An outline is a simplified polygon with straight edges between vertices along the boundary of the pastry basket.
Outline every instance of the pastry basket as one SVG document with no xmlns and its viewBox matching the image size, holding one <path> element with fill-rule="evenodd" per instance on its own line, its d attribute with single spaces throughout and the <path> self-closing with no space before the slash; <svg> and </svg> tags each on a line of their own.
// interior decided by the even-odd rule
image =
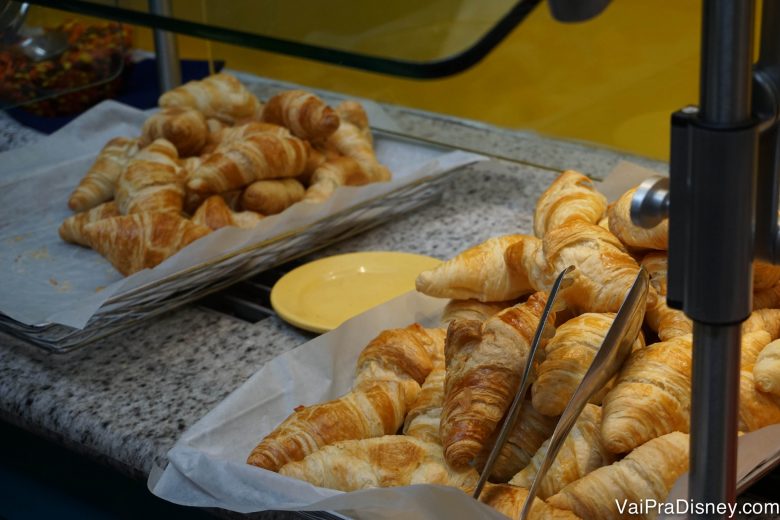
<svg viewBox="0 0 780 520">
<path fill-rule="evenodd" d="M 407 214 L 412 210 L 437 201 L 441 195 L 447 171 L 414 180 L 392 191 L 357 204 L 304 226 L 170 275 L 153 283 L 149 283 L 111 297 L 90 319 L 83 330 L 57 324 L 26 325 L 0 313 L 0 330 L 50 351 L 61 353 L 68 352 L 135 325 L 142 321 L 195 301 L 249 277 L 377 226 L 395 217 Z"/>
</svg>

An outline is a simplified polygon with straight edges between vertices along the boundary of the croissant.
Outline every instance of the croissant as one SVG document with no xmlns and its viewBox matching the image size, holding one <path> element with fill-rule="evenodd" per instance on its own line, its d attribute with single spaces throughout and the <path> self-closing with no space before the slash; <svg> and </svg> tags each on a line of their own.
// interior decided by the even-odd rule
<svg viewBox="0 0 780 520">
<path fill-rule="evenodd" d="M 760 354 L 771 341 L 769 334 L 765 330 L 746 334 L 742 338 L 740 376 L 739 431 L 745 432 L 754 431 L 769 425 L 780 423 L 780 399 L 770 393 L 765 393 L 760 390 L 754 376 L 755 367 Z"/>
<path fill-rule="evenodd" d="M 760 309 L 752 312 L 748 319 L 743 323 L 742 330 L 742 334 L 763 330 L 767 332 L 772 340 L 780 338 L 780 309 Z"/>
<path fill-rule="evenodd" d="M 202 113 L 192 108 L 180 107 L 165 108 L 149 117 L 145 122 L 142 128 L 141 142 L 140 146 L 145 146 L 159 138 L 163 138 L 174 144 L 180 157 L 193 156 L 198 154 L 205 144 L 209 134 L 206 120 Z"/>
<path fill-rule="evenodd" d="M 344 100 L 335 109 L 341 120 L 350 123 L 360 130 L 366 140 L 372 144 L 372 136 L 370 130 L 368 116 L 363 106 L 359 102 L 352 100 Z"/>
<path fill-rule="evenodd" d="M 473 467 L 458 471 L 447 466 L 443 460 L 441 446 L 401 435 L 387 435 L 375 438 L 347 440 L 324 447 L 308 455 L 300 461 L 287 463 L 279 469 L 279 474 L 308 482 L 316 486 L 345 491 L 352 491 L 369 488 L 429 484 L 447 485 L 465 490 L 473 488 L 479 478 Z"/>
<path fill-rule="evenodd" d="M 158 103 L 161 108 L 176 107 L 192 108 L 201 112 L 205 117 L 217 119 L 229 124 L 256 118 L 261 109 L 261 105 L 255 96 L 250 93 L 235 77 L 226 73 L 218 73 L 210 76 L 200 81 L 191 81 L 163 94 L 159 99 Z"/>
<path fill-rule="evenodd" d="M 535 332 L 547 300 L 546 293 L 535 293 L 525 302 L 503 310 L 483 323 L 471 321 L 457 321 L 450 323 L 445 348 L 447 371 L 444 402 L 441 423 L 441 433 L 447 461 L 452 465 L 460 467 L 468 463 L 479 453 L 507 410 L 517 390 Z M 554 315 L 548 318 L 549 326 L 553 327 Z"/>
<path fill-rule="evenodd" d="M 638 249 L 668 250 L 668 219 L 664 219 L 654 227 L 646 229 L 633 224 L 630 214 L 631 202 L 636 189 L 632 188 L 622 195 L 615 204 L 611 205 L 608 212 L 609 218 L 609 230 L 627 246 Z"/>
<path fill-rule="evenodd" d="M 601 346 L 602 342 L 614 319 L 614 313 L 585 313 L 569 320 L 559 327 L 544 348 L 545 356 L 537 370 L 537 376 L 532 387 L 532 402 L 535 409 L 544 415 L 557 416 L 561 414 L 579 385 Z M 598 404 L 612 385 L 608 383 L 602 390 L 594 395 L 590 402 Z M 641 335 L 634 344 L 634 349 L 643 347 Z"/>
<path fill-rule="evenodd" d="M 622 460 L 596 470 L 563 488 L 560 492 L 547 500 L 548 504 L 558 508 L 572 511 L 581 517 L 603 520 L 619 519 L 629 517 L 629 512 L 625 509 L 621 514 L 621 509 L 648 500 L 661 501 L 665 499 L 678 477 L 688 469 L 688 435 L 678 432 L 673 432 L 647 442 L 633 451 Z M 650 515 L 640 516 L 644 518 L 655 517 L 652 511 Z"/>
<path fill-rule="evenodd" d="M 328 138 L 326 145 L 330 148 L 336 150 L 339 154 L 354 159 L 364 171 L 365 176 L 372 182 L 380 182 L 389 181 L 392 176 L 391 172 L 377 160 L 367 128 L 362 130 L 348 121 L 342 121 L 336 131 Z"/>
<path fill-rule="evenodd" d="M 79 212 L 87 210 L 111 199 L 114 195 L 115 187 L 118 179 L 128 161 L 138 150 L 138 139 L 134 139 L 122 137 L 118 137 L 111 140 L 104 146 L 91 167 L 70 196 L 68 204 L 71 209 Z"/>
<path fill-rule="evenodd" d="M 215 230 L 228 226 L 232 226 L 251 229 L 259 223 L 263 216 L 255 212 L 251 211 L 235 212 L 231 210 L 222 196 L 218 195 L 213 195 L 204 201 L 198 208 L 192 217 L 192 221 L 197 224 Z"/>
<path fill-rule="evenodd" d="M 770 288 L 757 291 L 753 293 L 753 310 L 780 307 L 780 283 Z"/>
<path fill-rule="evenodd" d="M 780 283 L 780 267 L 769 263 L 756 260 L 753 264 L 753 269 L 754 273 L 753 280 L 753 285 L 754 291 L 760 291 L 772 288 Z"/>
<path fill-rule="evenodd" d="M 298 180 L 290 178 L 285 179 L 257 181 L 249 185 L 243 192 L 241 198 L 241 204 L 245 209 L 255 211 L 265 215 L 268 215 L 280 213 L 293 204 L 301 200 L 304 195 L 304 187 Z"/>
<path fill-rule="evenodd" d="M 552 287 L 556 275 L 544 256 L 543 242 L 537 238 L 529 236 L 508 246 L 505 251 L 504 258 L 509 270 L 517 276 L 526 276 L 530 286 L 536 291 L 549 291 Z"/>
<path fill-rule="evenodd" d="M 250 135 L 243 140 L 220 146 L 217 150 L 206 158 L 187 183 L 190 189 L 199 193 L 218 193 L 235 189 L 259 180 L 272 178 L 295 177 L 303 171 L 307 160 L 307 148 L 303 141 L 291 136 L 285 137 L 269 132 L 263 132 Z"/>
<path fill-rule="evenodd" d="M 623 246 L 617 238 L 602 227 L 579 220 L 573 220 L 547 233 L 543 240 L 544 254 L 553 272 L 558 273 L 570 265 L 576 266 L 572 284 L 563 294 L 565 300 L 572 308 L 581 312 L 617 312 L 639 271 L 639 267 L 634 259 L 623 250 Z"/>
<path fill-rule="evenodd" d="M 184 183 L 186 174 L 178 164 L 178 155 L 175 147 L 165 139 L 157 139 L 137 153 L 127 164 L 118 181 L 116 193 L 116 200 L 120 211 L 123 215 L 146 212 L 181 212 L 184 204 Z"/>
<path fill-rule="evenodd" d="M 360 387 L 335 400 L 306 407 L 302 407 L 287 418 L 255 447 L 249 456 L 247 463 L 272 471 L 277 471 L 286 464 L 303 459 L 308 455 L 327 445 L 340 441 L 355 439 L 365 439 L 385 435 L 394 434 L 402 424 L 408 406 L 403 389 L 400 383 L 392 381 L 377 381 L 373 385 Z"/>
<path fill-rule="evenodd" d="M 770 393 L 780 397 L 780 341 L 776 340 L 770 343 L 763 348 L 758 356 L 753 369 L 753 376 L 755 380 L 756 386 L 760 391 Z"/>
<path fill-rule="evenodd" d="M 654 252 L 646 254 L 641 262 L 648 272 L 652 291 L 656 293 L 649 298 L 646 310 L 646 320 L 649 327 L 656 332 L 661 340 L 665 341 L 678 336 L 692 333 L 693 327 L 692 321 L 686 317 L 682 311 L 668 307 L 666 303 L 667 285 L 667 267 L 668 261 L 666 252 Z"/>
<path fill-rule="evenodd" d="M 461 299 L 476 299 L 483 302 L 502 301 L 518 298 L 533 291 L 527 275 L 522 269 L 510 269 L 505 260 L 505 253 L 508 247 L 519 242 L 538 240 L 524 235 L 507 235 L 493 238 L 468 249 L 433 269 L 422 273 L 416 278 L 416 287 L 418 291 L 433 297 Z"/>
<path fill-rule="evenodd" d="M 242 141 L 253 135 L 270 133 L 279 137 L 290 137 L 291 135 L 288 129 L 281 126 L 262 122 L 253 121 L 235 126 L 225 126 L 216 128 L 208 134 L 205 146 L 202 150 L 202 154 L 209 154 L 214 152 L 221 146 L 225 146 Z"/>
<path fill-rule="evenodd" d="M 456 319 L 461 320 L 474 320 L 483 322 L 500 311 L 512 305 L 514 301 L 500 302 L 482 302 L 472 299 L 466 300 L 451 300 L 445 307 L 442 313 L 441 322 L 445 326 Z"/>
<path fill-rule="evenodd" d="M 190 243 L 209 233 L 210 229 L 198 225 L 173 213 L 135 213 L 130 215 L 109 218 L 85 225 L 83 231 L 87 244 L 109 260 L 116 269 L 126 276 L 146 268 L 152 268 Z"/>
<path fill-rule="evenodd" d="M 598 468 L 612 463 L 615 457 L 604 447 L 601 437 L 600 429 L 601 419 L 601 410 L 597 405 L 587 404 L 560 449 L 553 463 L 548 470 L 538 488 L 538 497 L 545 499 L 557 493 L 565 486 L 583 477 Z M 509 484 L 521 487 L 530 488 L 534 481 L 548 450 L 550 442 L 548 438 L 536 452 L 528 465 L 511 479 Z"/>
<path fill-rule="evenodd" d="M 506 482 L 530 463 L 533 456 L 546 440 L 550 438 L 558 421 L 558 417 L 544 416 L 534 409 L 529 400 L 523 402 L 519 417 L 497 457 L 490 477 L 493 482 Z M 496 440 L 499 432 L 497 428 L 477 458 L 477 468 L 483 467 Z"/>
<path fill-rule="evenodd" d="M 591 224 L 597 224 L 604 216 L 607 206 L 606 198 L 594 188 L 592 181 L 587 177 L 576 171 L 570 170 L 563 172 L 547 189 L 538 199 L 534 216 L 534 233 L 538 238 L 542 238 L 550 231 L 558 228 L 572 221 L 581 221 Z"/>
<path fill-rule="evenodd" d="M 316 169 L 309 180 L 310 184 L 305 194 L 305 200 L 313 202 L 320 202 L 329 198 L 338 187 L 348 185 L 356 186 L 368 184 L 373 180 L 358 163 L 350 157 L 340 156 L 327 160 Z"/>
<path fill-rule="evenodd" d="M 443 357 L 445 333 L 442 329 L 425 329 L 417 323 L 402 329 L 390 329 L 383 331 L 366 346 L 357 359 L 356 376 L 353 388 L 358 388 L 362 385 L 371 385 L 378 381 L 395 381 L 402 385 L 406 396 L 406 402 L 412 404 L 415 400 L 422 384 L 437 362 L 441 364 Z"/>
<path fill-rule="evenodd" d="M 689 432 L 691 364 L 691 335 L 684 335 L 633 352 L 619 373 L 615 385 L 602 400 L 603 416 L 601 430 L 605 446 L 613 453 L 625 453 L 654 438 L 675 431 Z"/>
<path fill-rule="evenodd" d="M 504 484 L 493 484 L 487 483 L 478 499 L 511 519 L 519 518 L 520 513 L 525 503 L 528 493 L 527 489 Z M 539 498 L 535 498 L 528 516 L 528 520 L 575 520 L 580 518 L 570 511 L 558 509 L 546 503 Z"/>
<path fill-rule="evenodd" d="M 62 240 L 73 243 L 87 246 L 88 242 L 84 234 L 84 226 L 91 223 L 108 218 L 120 215 L 118 207 L 114 201 L 109 201 L 101 204 L 89 210 L 70 216 L 64 220 L 59 229 L 59 234 Z"/>
<path fill-rule="evenodd" d="M 404 422 L 403 433 L 421 440 L 441 445 L 441 438 L 439 432 L 441 414 L 444 396 L 445 369 L 443 365 L 432 370 L 427 377 L 414 404 L 410 409 Z"/>
<path fill-rule="evenodd" d="M 287 127 L 297 138 L 313 141 L 321 141 L 326 139 L 338 129 L 340 122 L 339 115 L 316 95 L 300 90 L 291 90 L 273 96 L 265 105 L 262 112 L 262 120 Z"/>
</svg>

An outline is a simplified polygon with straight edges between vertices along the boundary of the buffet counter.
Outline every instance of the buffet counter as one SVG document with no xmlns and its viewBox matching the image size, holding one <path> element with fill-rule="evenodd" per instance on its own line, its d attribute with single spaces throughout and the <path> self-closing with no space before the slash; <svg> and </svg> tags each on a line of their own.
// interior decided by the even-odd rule
<svg viewBox="0 0 780 520">
<path fill-rule="evenodd" d="M 190 305 L 68 354 L 53 355 L 0 332 L 0 418 L 111 466 L 134 478 L 145 479 L 155 466 L 165 467 L 165 455 L 181 433 L 215 406 L 269 360 L 305 342 L 313 337 L 273 317 L 252 324 L 197 305 Z M 596 148 L 390 106 L 382 107 L 395 122 L 399 131 L 513 160 L 493 160 L 470 165 L 451 174 L 444 183 L 442 201 L 327 248 L 308 258 L 313 258 L 354 251 L 375 250 L 407 251 L 447 259 L 469 246 L 505 232 L 531 232 L 534 202 L 562 168 L 573 168 L 597 178 L 605 176 L 621 159 L 628 159 L 660 171 L 665 165 Z M 261 98 L 280 88 L 280 84 L 240 77 Z"/>
</svg>

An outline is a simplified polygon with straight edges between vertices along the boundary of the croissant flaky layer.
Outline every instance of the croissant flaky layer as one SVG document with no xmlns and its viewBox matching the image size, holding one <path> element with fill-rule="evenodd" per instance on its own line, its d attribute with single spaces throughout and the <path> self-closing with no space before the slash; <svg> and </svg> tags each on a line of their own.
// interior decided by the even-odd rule
<svg viewBox="0 0 780 520">
<path fill-rule="evenodd" d="M 561 174 L 538 199 L 534 216 L 534 231 L 536 236 L 541 238 L 551 231 L 565 225 L 570 222 L 578 221 L 593 224 L 597 224 L 603 217 L 607 208 L 606 198 L 594 188 L 592 181 L 587 177 L 573 170 L 568 170 Z"/>
<path fill-rule="evenodd" d="M 318 486 L 344 491 L 349 491 L 377 487 L 403 486 L 417 484 L 435 484 L 451 486 L 465 490 L 473 489 L 479 476 L 473 468 L 455 470 L 445 463 L 440 445 L 401 435 L 387 435 L 370 439 L 342 441 L 325 447 L 309 455 L 299 462 L 290 462 L 280 468 L 279 474 L 307 481 Z"/>
<path fill-rule="evenodd" d="M 548 499 L 548 503 L 558 508 L 572 511 L 583 518 L 606 520 L 626 518 L 629 512 L 621 513 L 620 508 L 648 500 L 662 501 L 666 497 L 677 478 L 688 469 L 688 435 L 677 431 L 649 441 L 633 451 L 622 460 L 595 470 L 582 478 L 566 486 L 557 494 Z"/>
<path fill-rule="evenodd" d="M 505 260 L 505 253 L 508 247 L 518 242 L 528 240 L 535 241 L 535 238 L 522 235 L 508 235 L 490 239 L 466 250 L 450 260 L 443 263 L 432 270 L 421 273 L 416 280 L 416 287 L 418 291 L 433 297 L 460 299 L 474 299 L 484 302 L 504 301 L 520 297 L 533 291 L 527 275 L 520 269 L 510 269 Z"/>
<path fill-rule="evenodd" d="M 567 485 L 583 477 L 598 468 L 612 463 L 615 457 L 606 448 L 603 444 L 600 431 L 601 417 L 601 409 L 596 405 L 588 404 L 583 411 L 563 444 L 552 465 L 548 470 L 539 487 L 538 496 L 544 499 L 555 494 Z M 530 488 L 547 453 L 549 446 L 549 438 L 536 452 L 527 466 L 513 477 L 509 483 L 515 486 Z"/>
<path fill-rule="evenodd" d="M 516 393 L 534 334 L 546 304 L 546 293 L 536 293 L 525 302 L 503 310 L 482 323 L 476 321 L 452 322 L 449 327 L 445 354 L 447 361 L 447 375 L 445 385 L 445 398 L 442 416 L 441 432 L 447 461 L 456 466 L 462 466 L 468 463 L 482 450 L 485 443 L 496 428 Z M 554 316 L 549 317 L 549 325 L 554 324 Z"/>
<path fill-rule="evenodd" d="M 359 388 L 335 400 L 306 407 L 293 413 L 255 447 L 249 456 L 247 463 L 276 472 L 288 462 L 298 461 L 321 448 L 339 441 L 354 439 L 366 439 L 395 433 L 402 424 L 407 410 L 407 403 L 403 389 L 399 383 L 390 381 L 381 381 L 368 388 Z"/>
</svg>

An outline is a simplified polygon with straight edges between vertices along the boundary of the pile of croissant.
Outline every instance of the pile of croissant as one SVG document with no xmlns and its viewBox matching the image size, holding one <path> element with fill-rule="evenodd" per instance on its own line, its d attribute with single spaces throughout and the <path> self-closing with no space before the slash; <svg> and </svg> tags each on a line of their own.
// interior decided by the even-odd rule
<svg viewBox="0 0 780 520">
<path fill-rule="evenodd" d="M 59 230 L 62 240 L 93 248 L 109 260 L 124 276 L 155 266 L 193 241 L 223 226 L 252 228 L 265 216 L 279 213 L 297 202 L 323 202 L 341 185 L 359 185 L 390 180 L 391 172 L 376 159 L 366 113 L 360 103 L 346 100 L 333 109 L 315 95 L 301 90 L 284 91 L 263 104 L 232 75 L 221 73 L 173 89 L 159 97 L 160 110 L 145 121 L 140 138 L 117 137 L 109 141 L 71 195 L 68 204 L 77 213 L 64 221 Z"/>
<path fill-rule="evenodd" d="M 541 484 L 531 518 L 620 519 L 618 504 L 646 499 L 664 500 L 676 479 L 687 470 L 691 372 L 692 324 L 682 313 L 665 306 L 668 222 L 647 230 L 635 227 L 628 218 L 632 189 L 610 206 L 586 176 L 567 170 L 539 198 L 534 217 L 534 236 L 514 235 L 491 238 L 418 277 L 416 289 L 431 296 L 451 299 L 443 311 L 442 328 L 425 329 L 418 324 L 382 332 L 360 353 L 351 392 L 333 401 L 299 408 L 255 447 L 248 463 L 320 486 L 346 491 L 375 487 L 427 483 L 451 485 L 470 493 L 518 387 L 536 327 L 540 321 L 552 281 L 564 267 L 575 265 L 573 283 L 560 294 L 564 304 L 551 316 L 535 364 L 531 392 L 490 476 L 490 482 L 479 499 L 512 518 L 516 518 L 543 458 L 556 422 L 589 366 L 642 264 L 648 269 L 651 279 L 644 329 L 622 369 L 587 405 Z M 755 266 L 755 310 L 743 327 L 739 429 L 746 433 L 780 421 L 780 340 L 780 290 L 780 268 L 758 262 Z"/>
</svg>

